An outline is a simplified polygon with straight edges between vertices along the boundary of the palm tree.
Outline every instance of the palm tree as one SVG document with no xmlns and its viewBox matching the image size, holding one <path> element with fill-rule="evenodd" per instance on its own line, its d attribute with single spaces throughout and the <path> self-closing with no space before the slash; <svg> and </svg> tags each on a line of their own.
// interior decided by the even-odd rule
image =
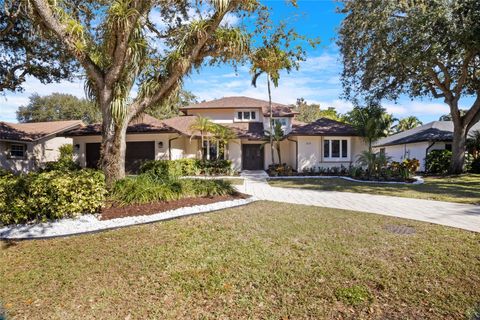
<svg viewBox="0 0 480 320">
<path fill-rule="evenodd" d="M 358 133 L 368 144 L 368 151 L 372 153 L 372 144 L 380 138 L 388 136 L 392 131 L 392 126 L 396 119 L 391 114 L 387 114 L 384 108 L 379 105 L 374 104 L 364 107 L 356 106 L 349 112 L 345 116 L 346 121 L 353 125 Z"/>
<path fill-rule="evenodd" d="M 222 154 L 226 154 L 227 150 L 226 146 L 229 142 L 231 140 L 236 138 L 236 136 L 232 129 L 229 128 L 218 124 L 213 124 L 213 126 L 211 132 L 213 135 L 212 140 L 216 142 L 219 142 L 219 151 L 217 154 L 217 160 L 221 153 Z"/>
<path fill-rule="evenodd" d="M 399 120 L 398 124 L 394 127 L 397 133 L 412 129 L 416 127 L 421 126 L 423 123 L 415 116 L 410 116 L 406 118 L 404 118 Z"/>
<path fill-rule="evenodd" d="M 282 128 L 282 126 L 280 122 L 276 122 L 273 131 L 265 130 L 265 134 L 269 137 L 270 143 L 272 147 L 272 150 L 275 149 L 277 150 L 278 160 L 279 164 L 282 164 L 281 155 L 280 144 L 284 137 L 284 132 Z M 275 163 L 274 159 L 272 153 L 272 163 Z"/>
<path fill-rule="evenodd" d="M 274 45 L 270 45 L 259 49 L 254 52 L 251 57 L 252 63 L 251 74 L 252 72 L 252 85 L 256 87 L 257 80 L 264 72 L 267 76 L 267 85 L 269 101 L 269 132 L 274 132 L 273 113 L 271 93 L 271 81 L 277 88 L 280 76 L 280 71 L 283 70 L 290 72 L 295 65 L 288 53 L 280 49 Z M 270 135 L 271 157 L 273 163 L 274 156 L 273 135 Z"/>
<path fill-rule="evenodd" d="M 368 171 L 367 172 L 369 178 L 372 174 L 377 175 L 383 167 L 385 167 L 391 159 L 391 157 L 389 157 L 385 154 L 380 152 L 376 153 L 369 151 L 364 150 L 357 157 L 357 163 L 363 167 L 367 167 Z"/>
<path fill-rule="evenodd" d="M 200 134 L 201 142 L 201 146 L 200 150 L 202 160 L 204 156 L 203 151 L 205 136 L 205 135 L 212 132 L 215 126 L 215 125 L 209 118 L 200 116 L 198 116 L 195 120 L 190 126 L 191 133 L 190 140 L 195 136 L 195 132 L 198 131 Z"/>
</svg>

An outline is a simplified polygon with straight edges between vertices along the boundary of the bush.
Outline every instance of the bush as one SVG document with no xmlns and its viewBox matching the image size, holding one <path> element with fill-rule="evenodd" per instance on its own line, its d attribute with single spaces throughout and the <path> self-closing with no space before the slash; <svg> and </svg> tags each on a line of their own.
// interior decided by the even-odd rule
<svg viewBox="0 0 480 320">
<path fill-rule="evenodd" d="M 80 165 L 76 163 L 73 159 L 73 144 L 65 144 L 59 147 L 60 155 L 58 161 L 47 162 L 44 167 L 41 171 L 73 171 L 81 169 Z"/>
<path fill-rule="evenodd" d="M 470 165 L 470 172 L 473 173 L 480 173 L 480 157 L 473 159 Z"/>
<path fill-rule="evenodd" d="M 103 173 L 92 170 L 81 170 L 73 172 L 55 171 L 25 174 L 17 176 L 9 175 L 0 178 L 0 222 L 4 224 L 21 223 L 33 221 L 44 221 L 76 216 L 81 214 L 97 212 L 104 204 L 106 190 Z"/>
<path fill-rule="evenodd" d="M 154 160 L 145 162 L 140 169 L 140 173 L 147 173 L 163 179 L 167 179 L 176 178 L 182 176 L 193 176 L 202 174 L 215 175 L 230 175 L 233 173 L 231 167 L 233 163 L 229 160 L 209 160 L 187 159 L 181 159 L 177 160 Z"/>
<path fill-rule="evenodd" d="M 269 176 L 291 176 L 293 173 L 293 168 L 285 163 L 283 164 L 272 164 L 268 166 L 267 172 Z"/>
<path fill-rule="evenodd" d="M 236 192 L 230 182 L 221 180 L 185 179 L 176 180 L 160 179 L 150 173 L 146 173 L 135 177 L 130 177 L 117 182 L 113 189 L 111 196 L 112 200 L 117 202 L 122 205 L 151 203 L 150 202 L 170 201 L 190 197 L 207 197 L 231 194 Z"/>
<path fill-rule="evenodd" d="M 426 172 L 430 174 L 445 174 L 448 172 L 451 162 L 452 152 L 448 150 L 433 150 L 427 154 L 425 161 L 426 167 Z"/>
</svg>

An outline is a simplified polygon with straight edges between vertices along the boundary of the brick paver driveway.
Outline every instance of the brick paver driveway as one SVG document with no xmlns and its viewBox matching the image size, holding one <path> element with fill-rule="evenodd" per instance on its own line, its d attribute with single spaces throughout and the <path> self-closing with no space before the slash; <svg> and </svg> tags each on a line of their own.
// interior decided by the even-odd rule
<svg viewBox="0 0 480 320">
<path fill-rule="evenodd" d="M 373 213 L 422 221 L 454 227 L 477 232 L 480 232 L 480 206 L 437 201 L 426 200 L 367 194 L 344 192 L 307 190 L 303 189 L 272 187 L 266 182 L 265 177 L 252 175 L 246 179 L 243 186 L 238 186 L 239 191 L 256 197 L 261 200 L 317 206 Z"/>
</svg>

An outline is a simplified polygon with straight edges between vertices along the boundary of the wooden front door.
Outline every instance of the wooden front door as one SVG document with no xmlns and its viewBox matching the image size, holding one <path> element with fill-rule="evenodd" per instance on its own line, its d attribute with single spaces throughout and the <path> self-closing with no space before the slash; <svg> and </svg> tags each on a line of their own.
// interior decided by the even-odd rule
<svg viewBox="0 0 480 320">
<path fill-rule="evenodd" d="M 263 166 L 264 161 L 263 150 L 260 144 L 242 144 L 242 170 L 264 170 L 264 164 Z"/>
</svg>

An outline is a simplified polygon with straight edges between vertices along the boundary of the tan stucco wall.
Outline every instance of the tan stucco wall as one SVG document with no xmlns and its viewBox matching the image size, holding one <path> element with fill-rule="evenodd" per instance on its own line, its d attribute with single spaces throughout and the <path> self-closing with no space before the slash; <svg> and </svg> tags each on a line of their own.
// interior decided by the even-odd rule
<svg viewBox="0 0 480 320">
<path fill-rule="evenodd" d="M 59 154 L 58 148 L 63 145 L 72 143 L 72 139 L 63 137 L 54 137 L 50 138 L 42 139 L 38 141 L 30 143 L 16 142 L 6 142 L 4 141 L 0 142 L 0 167 L 16 172 L 28 172 L 37 169 L 47 162 L 58 160 Z M 14 159 L 10 158 L 9 150 L 12 143 L 15 144 L 21 144 L 26 145 L 26 156 L 22 159 Z"/>
<path fill-rule="evenodd" d="M 241 170 L 242 166 L 242 156 L 241 141 L 240 139 L 237 139 L 229 141 L 228 146 L 228 157 L 232 162 L 232 166 L 234 170 L 239 171 Z"/>
<path fill-rule="evenodd" d="M 254 122 L 260 122 L 264 121 L 262 113 L 260 109 L 250 108 L 243 109 L 242 107 L 237 109 L 220 109 L 198 110 L 189 110 L 188 113 L 190 115 L 207 117 L 216 123 L 233 123 L 237 112 L 240 111 L 248 111 L 246 110 L 256 111 L 257 119 L 251 121 Z"/>
</svg>

